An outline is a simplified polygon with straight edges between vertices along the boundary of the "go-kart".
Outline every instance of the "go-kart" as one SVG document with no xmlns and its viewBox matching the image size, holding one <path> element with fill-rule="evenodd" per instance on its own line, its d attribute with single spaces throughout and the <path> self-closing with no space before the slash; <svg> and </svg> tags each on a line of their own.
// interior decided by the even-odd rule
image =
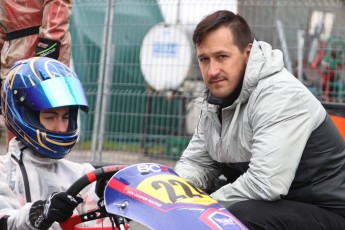
<svg viewBox="0 0 345 230">
<path fill-rule="evenodd" d="M 234 230 L 247 228 L 219 203 L 204 192 L 177 175 L 173 170 L 163 165 L 152 163 L 142 163 L 129 166 L 118 165 L 101 167 L 85 175 L 75 182 L 66 192 L 75 196 L 84 188 L 91 183 L 96 182 L 96 193 L 100 199 L 98 203 L 99 208 L 90 212 L 79 215 L 73 216 L 65 222 L 60 224 L 61 228 L 65 230 L 90 229 L 94 230 L 103 229 L 109 230 L 114 229 L 118 230 L 135 229 L 130 227 L 130 221 L 134 221 L 143 225 L 150 229 L 164 229 L 168 230 L 185 229 L 225 229 Z M 78 224 L 101 218 L 109 218 L 111 225 L 106 227 L 89 228 L 85 227 L 78 227 Z"/>
</svg>

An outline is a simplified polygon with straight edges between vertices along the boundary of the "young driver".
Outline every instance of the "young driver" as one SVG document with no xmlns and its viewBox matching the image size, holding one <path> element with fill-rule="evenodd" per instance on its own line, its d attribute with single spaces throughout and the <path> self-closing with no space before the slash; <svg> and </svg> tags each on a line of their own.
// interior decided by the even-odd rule
<svg viewBox="0 0 345 230">
<path fill-rule="evenodd" d="M 2 108 L 6 127 L 17 136 L 10 141 L 8 153 L 0 157 L 0 229 L 61 229 L 58 223 L 65 221 L 75 213 L 81 214 L 96 208 L 97 199 L 92 185 L 83 190 L 78 197 L 72 197 L 65 192 L 76 180 L 94 168 L 88 163 L 80 164 L 72 162 L 63 158 L 70 152 L 77 140 L 78 136 L 77 117 L 79 109 L 88 112 L 88 105 L 83 88 L 76 74 L 59 61 L 50 58 L 36 57 L 16 62 L 9 73 L 3 87 L 2 96 Z"/>
</svg>

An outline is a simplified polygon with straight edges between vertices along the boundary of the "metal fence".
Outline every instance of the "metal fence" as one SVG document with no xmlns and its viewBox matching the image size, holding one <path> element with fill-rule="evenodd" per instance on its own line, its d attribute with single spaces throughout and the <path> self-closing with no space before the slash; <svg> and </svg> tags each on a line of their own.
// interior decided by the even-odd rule
<svg viewBox="0 0 345 230">
<path fill-rule="evenodd" d="M 284 52 L 285 66 L 299 79 L 322 101 L 329 102 L 344 103 L 345 72 L 344 68 L 345 56 L 345 2 L 341 0 L 215 0 L 73 0 L 73 13 L 70 26 L 73 42 L 72 46 L 73 66 L 84 85 L 90 106 L 89 115 L 80 117 L 80 138 L 74 152 L 67 157 L 76 161 L 88 161 L 96 164 L 158 162 L 173 166 L 187 144 L 193 132 L 200 112 L 190 103 L 204 88 L 191 39 L 191 35 L 197 22 L 208 13 L 220 9 L 227 9 L 237 12 L 245 18 L 253 29 L 256 39 L 266 41 Z"/>
</svg>

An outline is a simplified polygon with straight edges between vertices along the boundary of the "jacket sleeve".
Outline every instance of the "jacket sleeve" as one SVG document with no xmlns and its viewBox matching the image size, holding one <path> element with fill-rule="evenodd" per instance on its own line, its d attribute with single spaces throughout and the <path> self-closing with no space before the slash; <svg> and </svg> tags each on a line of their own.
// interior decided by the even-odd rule
<svg viewBox="0 0 345 230">
<path fill-rule="evenodd" d="M 28 219 L 29 213 L 31 206 L 32 203 L 28 203 L 23 206 L 20 205 L 20 202 L 16 196 L 7 184 L 3 182 L 0 182 L 0 219 L 5 217 L 3 216 L 8 216 L 7 221 L 7 229 L 33 229 L 29 223 L 27 219 Z M 0 226 L 1 229 L 4 229 L 4 226 Z"/>
<path fill-rule="evenodd" d="M 319 102 L 303 87 L 298 87 L 294 84 L 290 85 L 286 82 L 282 82 L 267 87 L 255 93 L 247 115 L 253 132 L 252 147 L 252 157 L 251 157 L 248 170 L 232 184 L 225 185 L 210 195 L 215 199 L 220 201 L 226 207 L 238 201 L 249 199 L 273 201 L 280 199 L 281 196 L 287 194 L 294 177 L 307 141 L 311 133 L 324 119 L 326 114 Z"/>
<path fill-rule="evenodd" d="M 8 165 L 6 164 L 12 159 L 5 159 L 10 156 L 7 155 L 2 158 L 0 156 L 0 216 L 1 222 L 0 229 L 36 229 L 31 226 L 29 219 L 29 214 L 32 203 L 25 203 L 25 198 L 17 195 L 11 188 L 7 182 L 7 176 L 12 175 L 11 171 L 7 170 Z M 7 228 L 3 225 L 6 224 Z"/>
<path fill-rule="evenodd" d="M 49 39 L 57 41 L 61 41 L 66 34 L 69 28 L 69 19 L 72 13 L 72 0 L 44 0 L 43 3 L 43 13 L 42 22 L 39 35 L 40 38 Z"/>
<path fill-rule="evenodd" d="M 205 138 L 203 130 L 203 118 L 201 117 L 197 127 L 193 136 L 187 147 L 183 153 L 180 159 L 177 163 L 175 167 L 175 171 L 183 178 L 191 182 L 195 186 L 205 191 L 211 189 L 218 183 L 220 174 L 220 170 L 217 163 L 210 156 L 206 148 L 205 142 Z"/>
</svg>

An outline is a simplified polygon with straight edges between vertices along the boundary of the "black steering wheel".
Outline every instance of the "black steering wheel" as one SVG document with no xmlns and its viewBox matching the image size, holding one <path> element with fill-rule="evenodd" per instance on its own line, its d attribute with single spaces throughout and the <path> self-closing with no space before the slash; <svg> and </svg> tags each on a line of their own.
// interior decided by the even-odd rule
<svg viewBox="0 0 345 230">
<path fill-rule="evenodd" d="M 95 192 L 98 196 L 103 198 L 103 194 L 106 183 L 115 173 L 129 165 L 110 165 L 108 166 L 100 167 L 88 173 L 81 177 L 76 181 L 67 189 L 66 193 L 73 196 L 77 196 L 84 188 L 95 181 L 101 185 L 97 186 L 96 184 L 96 190 Z M 99 209 L 91 211 L 86 213 L 80 214 L 73 216 L 66 221 L 60 224 L 61 228 L 64 230 L 89 229 L 113 229 L 111 228 L 85 228 L 77 227 L 78 224 L 92 220 L 104 218 L 108 216 L 104 206 L 100 206 Z M 116 221 L 121 221 L 122 217 L 118 217 L 121 219 Z M 118 224 L 123 224 L 121 223 L 115 223 Z"/>
</svg>

